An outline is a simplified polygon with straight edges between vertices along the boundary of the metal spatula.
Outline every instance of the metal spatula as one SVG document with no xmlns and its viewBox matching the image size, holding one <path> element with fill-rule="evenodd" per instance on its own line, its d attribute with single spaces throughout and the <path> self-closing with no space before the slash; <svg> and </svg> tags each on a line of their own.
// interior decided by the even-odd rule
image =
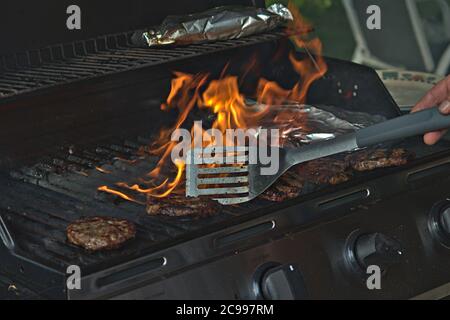
<svg viewBox="0 0 450 320">
<path fill-rule="evenodd" d="M 300 148 L 279 148 L 279 167 L 276 173 L 272 175 L 261 175 L 261 170 L 264 166 L 259 163 L 253 164 L 249 163 L 248 153 L 253 147 L 194 149 L 189 152 L 186 170 L 187 180 L 186 195 L 190 197 L 209 196 L 225 205 L 247 202 L 257 197 L 273 184 L 280 176 L 293 166 L 305 162 L 389 141 L 414 136 L 428 132 L 450 128 L 450 116 L 443 116 L 436 107 L 423 111 L 398 117 L 376 125 L 361 129 L 353 133 L 343 135 L 334 139 L 322 141 Z M 219 161 L 217 157 L 211 158 L 202 158 L 204 154 L 211 154 L 212 150 L 215 154 L 219 153 L 224 156 Z M 233 156 L 236 164 L 231 166 L 226 164 L 228 158 Z"/>
</svg>

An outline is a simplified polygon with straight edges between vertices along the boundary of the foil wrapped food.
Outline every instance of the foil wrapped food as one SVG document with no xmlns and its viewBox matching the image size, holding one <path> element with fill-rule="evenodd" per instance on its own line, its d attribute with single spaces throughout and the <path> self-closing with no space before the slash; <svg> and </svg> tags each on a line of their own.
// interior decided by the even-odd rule
<svg viewBox="0 0 450 320">
<path fill-rule="evenodd" d="M 170 45 L 183 45 L 213 41 L 242 38 L 251 35 L 272 30 L 293 19 L 291 12 L 283 4 L 274 4 L 267 8 L 263 8 L 236 6 L 227 6 L 214 8 L 204 12 L 182 16 L 170 16 L 166 18 L 158 28 L 135 32 L 132 37 L 132 41 L 135 45 L 147 47 Z"/>
<path fill-rule="evenodd" d="M 278 129 L 280 137 L 280 144 L 290 146 L 296 147 L 320 140 L 332 139 L 340 135 L 347 133 L 385 121 L 386 117 L 360 112 L 355 112 L 332 106 L 323 105 L 317 106 L 294 103 L 289 103 L 281 106 L 273 106 L 269 107 L 274 111 L 268 113 L 261 122 L 260 128 L 271 129 Z"/>
</svg>

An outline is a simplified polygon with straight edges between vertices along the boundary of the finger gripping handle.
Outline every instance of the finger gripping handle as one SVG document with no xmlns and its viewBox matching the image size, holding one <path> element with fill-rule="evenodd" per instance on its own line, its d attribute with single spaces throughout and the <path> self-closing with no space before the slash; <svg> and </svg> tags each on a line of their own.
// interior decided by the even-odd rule
<svg viewBox="0 0 450 320">
<path fill-rule="evenodd" d="M 422 134 L 429 132 L 450 128 L 450 116 L 448 116 L 441 114 L 438 108 L 434 107 L 426 110 L 395 118 L 382 123 L 371 126 L 360 130 L 356 132 L 357 143 L 359 147 L 366 147 L 388 141 L 405 138 Z"/>
</svg>

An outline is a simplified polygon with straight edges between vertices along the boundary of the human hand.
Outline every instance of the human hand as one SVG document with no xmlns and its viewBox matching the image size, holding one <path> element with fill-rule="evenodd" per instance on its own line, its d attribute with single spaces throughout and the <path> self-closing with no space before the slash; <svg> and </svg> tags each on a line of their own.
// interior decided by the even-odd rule
<svg viewBox="0 0 450 320">
<path fill-rule="evenodd" d="M 438 106 L 442 114 L 450 115 L 450 76 L 448 76 L 441 81 L 426 94 L 416 105 L 412 110 L 413 113 L 418 111 L 436 106 Z M 425 134 L 424 138 L 424 142 L 429 145 L 434 145 L 445 135 L 447 130 L 441 130 L 443 131 L 432 132 Z"/>
</svg>

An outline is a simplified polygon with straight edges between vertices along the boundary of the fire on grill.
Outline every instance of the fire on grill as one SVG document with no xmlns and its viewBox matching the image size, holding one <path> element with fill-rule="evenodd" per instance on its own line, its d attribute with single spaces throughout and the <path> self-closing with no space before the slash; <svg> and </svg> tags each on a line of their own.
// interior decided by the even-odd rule
<svg viewBox="0 0 450 320">
<path fill-rule="evenodd" d="M 311 128 L 311 122 L 327 122 L 321 118 L 326 114 L 330 114 L 329 120 L 346 122 L 342 127 L 335 126 L 333 132 L 328 128 L 328 135 L 340 134 L 336 131 L 348 129 L 355 130 L 360 124 L 342 121 L 331 113 L 315 108 L 316 114 L 312 112 L 301 112 L 309 108 L 304 105 L 308 91 L 313 82 L 323 76 L 327 70 L 327 66 L 322 56 L 322 44 L 318 38 L 312 38 L 303 31 L 312 29 L 294 6 L 289 7 L 294 18 L 287 27 L 285 32 L 290 35 L 295 34 L 292 39 L 297 48 L 304 49 L 309 55 L 300 60 L 291 52 L 287 52 L 290 62 L 298 77 L 297 83 L 292 88 L 286 88 L 274 81 L 261 77 L 258 81 L 253 95 L 249 97 L 243 94 L 240 89 L 249 73 L 253 73 L 262 62 L 254 58 L 248 61 L 245 72 L 238 76 L 229 74 L 227 65 L 218 78 L 213 78 L 207 72 L 195 74 L 176 72 L 171 84 L 171 90 L 166 102 L 161 105 L 161 110 L 165 112 L 178 111 L 178 117 L 174 125 L 163 129 L 150 145 L 141 148 L 141 154 L 147 153 L 158 158 L 157 165 L 143 176 L 137 177 L 130 181 L 118 181 L 113 185 L 100 186 L 97 190 L 118 196 L 128 201 L 141 202 L 133 194 L 140 193 L 146 196 L 147 211 L 150 215 L 185 216 L 203 217 L 216 214 L 221 211 L 220 206 L 208 199 L 193 199 L 184 197 L 185 165 L 184 161 L 171 162 L 171 155 L 179 142 L 171 138 L 176 129 L 185 128 L 189 129 L 193 137 L 201 135 L 204 148 L 208 143 L 215 144 L 210 130 L 199 128 L 197 123 L 191 120 L 201 120 L 210 124 L 210 128 L 219 130 L 224 138 L 220 145 L 232 145 L 236 142 L 226 138 L 227 129 L 245 129 L 265 127 L 279 127 L 286 133 L 281 142 L 300 146 L 308 135 L 320 137 L 321 133 L 314 132 L 315 128 Z M 333 158 L 316 160 L 290 171 L 279 181 L 262 195 L 262 199 L 279 202 L 299 196 L 307 185 L 336 185 L 350 180 L 355 172 L 405 164 L 411 156 L 404 150 L 373 150 L 346 156 L 342 159 Z M 375 116 L 364 115 L 370 120 L 377 121 Z"/>
<path fill-rule="evenodd" d="M 289 25 L 286 32 L 299 34 L 293 39 L 297 46 L 315 54 L 317 58 L 311 59 L 297 60 L 294 56 L 290 55 L 291 64 L 298 74 L 299 81 L 292 89 L 286 89 L 274 82 L 261 78 L 257 86 L 255 95 L 257 103 L 249 106 L 245 96 L 240 92 L 240 84 L 246 81 L 245 74 L 240 77 L 227 74 L 227 68 L 224 69 L 219 79 L 211 79 L 209 73 L 193 74 L 175 73 L 175 77 L 172 81 L 172 88 L 166 102 L 161 107 L 162 111 L 178 110 L 178 119 L 172 127 L 161 130 L 158 138 L 149 146 L 149 152 L 159 158 L 157 166 L 143 178 L 139 178 L 137 183 L 131 184 L 123 181 L 116 183 L 120 187 L 146 194 L 149 199 L 149 211 L 154 212 L 153 198 L 163 198 L 168 197 L 169 201 L 173 192 L 182 193 L 185 164 L 181 162 L 176 163 L 176 171 L 171 166 L 170 156 L 177 143 L 171 140 L 171 136 L 175 130 L 185 126 L 191 113 L 199 109 L 213 114 L 213 119 L 210 118 L 211 128 L 218 129 L 224 136 L 227 129 L 246 129 L 258 126 L 268 113 L 287 101 L 304 102 L 309 86 L 326 72 L 327 68 L 325 63 L 321 56 L 322 47 L 320 42 L 317 38 L 311 39 L 303 31 L 311 29 L 294 6 L 290 6 L 294 19 Z M 107 186 L 101 186 L 98 190 L 114 193 L 130 201 L 130 196 Z M 251 72 L 261 61 L 249 61 L 247 72 Z M 194 127 L 190 130 L 194 136 L 194 130 L 201 130 L 203 137 L 208 136 L 208 131 Z M 302 128 L 304 120 L 300 118 L 293 126 Z M 282 110 L 276 114 L 278 119 L 283 118 Z M 184 199 L 185 204 L 196 201 Z M 231 141 L 222 141 L 226 146 Z M 204 140 L 211 140 L 210 136 Z"/>
</svg>

